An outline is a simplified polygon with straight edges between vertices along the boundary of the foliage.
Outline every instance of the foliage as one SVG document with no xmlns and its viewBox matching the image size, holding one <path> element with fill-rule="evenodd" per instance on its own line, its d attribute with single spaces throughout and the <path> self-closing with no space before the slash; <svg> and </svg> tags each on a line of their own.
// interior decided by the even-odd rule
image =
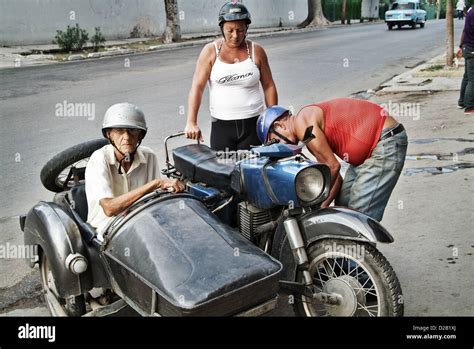
<svg viewBox="0 0 474 349">
<path fill-rule="evenodd" d="M 343 0 L 322 0 L 323 12 L 326 18 L 332 22 L 341 20 L 342 4 Z M 361 8 L 362 0 L 346 0 L 346 19 L 359 19 L 361 15 Z"/>
<path fill-rule="evenodd" d="M 106 42 L 105 38 L 101 32 L 100 27 L 95 27 L 95 31 L 94 34 L 91 39 L 91 42 L 93 46 L 94 51 L 96 52 L 98 51 L 100 47 L 104 46 L 105 40 Z"/>
<path fill-rule="evenodd" d="M 58 30 L 53 43 L 57 44 L 62 50 L 67 51 L 81 50 L 86 42 L 87 42 L 89 38 L 86 30 L 80 28 L 78 23 L 73 27 L 68 25 L 65 31 Z"/>
</svg>

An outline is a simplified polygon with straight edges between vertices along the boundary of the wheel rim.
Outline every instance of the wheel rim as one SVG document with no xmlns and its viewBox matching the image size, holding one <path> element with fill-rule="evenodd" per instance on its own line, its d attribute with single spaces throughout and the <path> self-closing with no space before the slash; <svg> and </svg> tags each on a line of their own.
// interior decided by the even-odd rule
<svg viewBox="0 0 474 349">
<path fill-rule="evenodd" d="M 45 295 L 45 299 L 46 303 L 51 315 L 56 316 L 67 316 L 67 313 L 64 307 L 60 302 L 61 299 L 57 290 L 54 276 L 51 269 L 50 270 L 49 262 L 45 255 L 42 256 L 41 273 L 43 289 Z"/>
<path fill-rule="evenodd" d="M 81 168 L 85 168 L 87 164 L 89 158 L 85 158 L 76 162 L 65 168 L 59 173 L 55 179 L 55 182 L 58 187 L 64 188 L 65 182 L 69 174 L 71 168 L 74 167 L 78 169 Z M 73 178 L 67 183 L 66 188 L 70 188 L 75 184 Z"/>
<path fill-rule="evenodd" d="M 327 252 L 313 259 L 308 269 L 313 279 L 313 283 L 317 291 L 322 291 L 328 293 L 336 293 L 342 296 L 341 304 L 337 305 L 324 304 L 302 295 L 303 308 L 307 316 L 380 316 L 381 308 L 381 294 L 373 276 L 367 268 L 357 259 L 344 253 L 338 252 Z"/>
</svg>

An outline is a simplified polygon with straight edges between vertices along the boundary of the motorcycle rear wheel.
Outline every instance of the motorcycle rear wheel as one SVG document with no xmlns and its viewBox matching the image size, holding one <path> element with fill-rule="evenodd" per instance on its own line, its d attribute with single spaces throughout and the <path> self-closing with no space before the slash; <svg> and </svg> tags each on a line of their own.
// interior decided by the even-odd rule
<svg viewBox="0 0 474 349">
<path fill-rule="evenodd" d="M 403 298 L 400 284 L 394 271 L 384 256 L 375 248 L 369 244 L 352 241 L 329 239 L 312 244 L 308 249 L 309 269 L 316 290 L 328 293 L 335 293 L 342 296 L 342 302 L 338 305 L 324 304 L 305 296 L 296 297 L 294 305 L 295 313 L 299 316 L 365 316 L 369 317 L 378 316 L 403 316 Z M 302 282 L 302 272 L 297 274 L 297 281 Z"/>
<path fill-rule="evenodd" d="M 63 316 L 76 317 L 81 316 L 86 313 L 86 308 L 84 295 L 74 296 L 66 298 L 61 298 L 58 294 L 56 282 L 47 257 L 45 253 L 42 252 L 39 266 L 41 275 L 41 280 L 46 304 L 51 315 L 54 316 Z"/>
</svg>

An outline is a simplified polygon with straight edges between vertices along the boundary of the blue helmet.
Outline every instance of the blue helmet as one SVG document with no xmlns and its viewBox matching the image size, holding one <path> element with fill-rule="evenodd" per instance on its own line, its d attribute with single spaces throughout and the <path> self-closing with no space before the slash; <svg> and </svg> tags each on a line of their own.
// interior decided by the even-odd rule
<svg viewBox="0 0 474 349">
<path fill-rule="evenodd" d="M 259 117 L 257 121 L 257 134 L 262 144 L 266 142 L 271 127 L 275 121 L 289 111 L 289 109 L 283 107 L 278 105 L 274 105 L 274 106 L 267 108 Z"/>
</svg>

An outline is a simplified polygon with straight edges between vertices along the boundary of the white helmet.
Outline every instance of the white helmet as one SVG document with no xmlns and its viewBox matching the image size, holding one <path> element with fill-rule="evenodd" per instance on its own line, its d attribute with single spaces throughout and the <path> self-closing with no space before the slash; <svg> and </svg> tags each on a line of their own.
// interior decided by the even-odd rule
<svg viewBox="0 0 474 349">
<path fill-rule="evenodd" d="M 133 104 L 129 103 L 119 103 L 113 105 L 108 108 L 104 116 L 103 124 L 102 129 L 103 136 L 107 138 L 106 130 L 110 128 L 126 128 L 139 129 L 143 131 L 143 139 L 147 131 L 147 127 L 145 117 L 143 112 L 140 108 Z"/>
</svg>

